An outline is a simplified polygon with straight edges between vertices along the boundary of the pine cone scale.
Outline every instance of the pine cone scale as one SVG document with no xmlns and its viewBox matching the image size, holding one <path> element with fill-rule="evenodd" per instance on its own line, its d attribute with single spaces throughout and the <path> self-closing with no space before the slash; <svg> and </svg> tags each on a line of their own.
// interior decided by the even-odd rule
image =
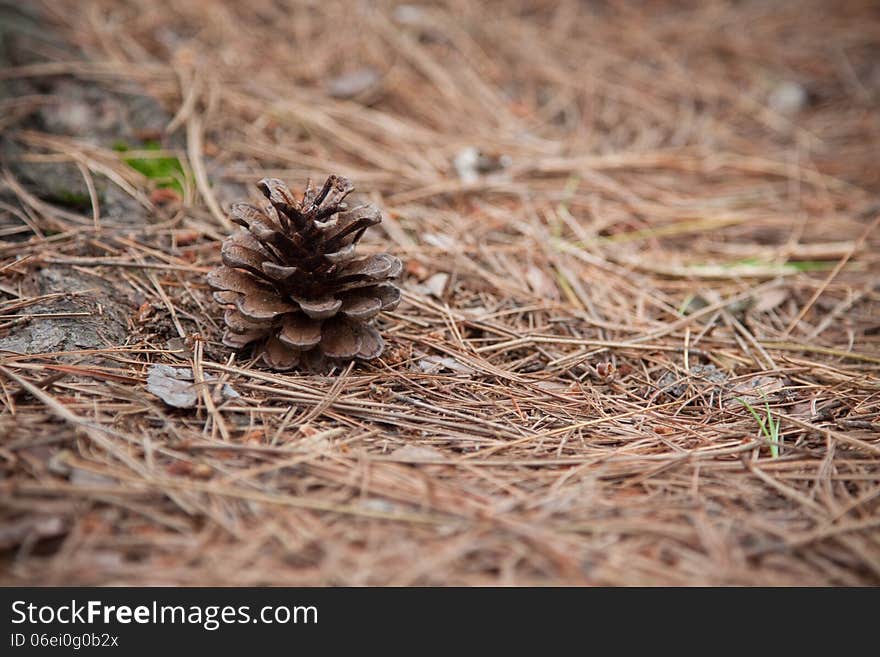
<svg viewBox="0 0 880 657">
<path fill-rule="evenodd" d="M 319 320 L 329 318 L 335 315 L 339 310 L 342 305 L 342 300 L 331 297 L 320 299 L 299 299 L 297 300 L 302 311 L 311 318 Z"/>
<path fill-rule="evenodd" d="M 285 205 L 295 207 L 296 203 L 295 197 L 285 183 L 279 179 L 271 178 L 264 178 L 257 185 L 263 193 L 273 205 Z"/>
<path fill-rule="evenodd" d="M 400 302 L 402 297 L 400 289 L 394 286 L 388 285 L 382 285 L 375 288 L 382 303 L 382 310 L 392 310 L 396 309 Z"/>
<path fill-rule="evenodd" d="M 352 319 L 363 321 L 371 318 L 378 314 L 382 308 L 382 303 L 380 298 L 371 296 L 366 297 L 362 296 L 348 297 L 343 302 L 340 310 L 342 314 Z"/>
<path fill-rule="evenodd" d="M 236 245 L 258 252 L 264 258 L 271 258 L 271 252 L 247 230 L 237 231 L 237 232 L 230 236 L 224 241 L 223 245 L 230 244 Z"/>
<path fill-rule="evenodd" d="M 353 276 L 364 277 L 375 279 L 386 276 L 397 267 L 398 258 L 385 254 L 378 255 L 350 262 L 343 267 L 340 272 L 340 279 Z"/>
<path fill-rule="evenodd" d="M 327 356 L 334 358 L 353 358 L 359 353 L 361 346 L 361 336 L 350 324 L 338 318 L 334 318 L 324 323 L 322 328 L 321 343 L 323 351 Z"/>
<path fill-rule="evenodd" d="M 283 284 L 289 282 L 293 277 L 302 273 L 302 270 L 296 267 L 284 266 L 278 265 L 272 262 L 263 262 L 261 266 L 264 273 L 273 281 Z"/>
<path fill-rule="evenodd" d="M 234 305 L 240 295 L 238 293 L 231 291 L 217 291 L 213 293 L 213 297 L 217 303 L 225 306 Z"/>
<path fill-rule="evenodd" d="M 236 305 L 240 313 L 249 319 L 254 320 L 273 319 L 278 316 L 297 311 L 297 306 L 293 304 L 280 299 L 268 293 L 258 295 L 243 295 L 237 300 Z"/>
<path fill-rule="evenodd" d="M 267 332 L 263 331 L 253 331 L 245 333 L 237 333 L 227 330 L 223 336 L 223 344 L 229 347 L 237 349 L 242 348 L 248 344 L 265 337 Z"/>
<path fill-rule="evenodd" d="M 266 261 L 267 255 L 263 252 L 258 251 L 230 240 L 227 240 L 221 249 L 221 258 L 223 263 L 230 268 L 242 268 L 250 271 L 260 277 L 265 277 L 262 267 L 262 263 Z"/>
<path fill-rule="evenodd" d="M 301 355 L 300 350 L 292 349 L 284 344 L 276 337 L 270 337 L 265 343 L 262 354 L 264 362 L 275 369 L 282 370 L 289 369 L 299 364 Z"/>
<path fill-rule="evenodd" d="M 290 346 L 301 349 L 306 349 L 319 344 L 322 338 L 322 322 L 300 315 L 291 315 L 286 318 L 282 329 L 278 336 L 281 341 Z"/>
<path fill-rule="evenodd" d="M 341 249 L 331 253 L 326 253 L 324 257 L 331 263 L 336 264 L 345 262 L 352 257 L 356 246 L 355 244 L 349 244 Z"/>
<path fill-rule="evenodd" d="M 268 286 L 262 285 L 249 273 L 244 271 L 226 266 L 223 266 L 211 271 L 208 275 L 208 282 L 215 290 L 234 292 L 241 294 L 257 294 L 269 290 Z"/>
<path fill-rule="evenodd" d="M 240 334 L 257 331 L 268 331 L 272 326 L 271 320 L 253 320 L 246 317 L 236 309 L 228 308 L 224 315 L 224 321 L 230 331 Z"/>
<path fill-rule="evenodd" d="M 377 330 L 368 324 L 361 324 L 360 329 L 363 334 L 361 337 L 361 345 L 360 358 L 375 358 L 380 355 L 385 348 L 385 342 Z"/>
</svg>

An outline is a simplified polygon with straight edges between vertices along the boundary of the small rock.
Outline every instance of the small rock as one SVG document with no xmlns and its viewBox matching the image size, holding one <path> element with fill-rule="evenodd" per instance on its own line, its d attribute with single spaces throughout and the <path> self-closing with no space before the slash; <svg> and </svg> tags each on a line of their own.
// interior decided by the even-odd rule
<svg viewBox="0 0 880 657">
<path fill-rule="evenodd" d="M 424 10 L 420 7 L 412 5 L 405 4 L 396 6 L 393 12 L 393 17 L 396 22 L 403 25 L 418 25 L 422 23 L 426 20 L 426 16 Z"/>
<path fill-rule="evenodd" d="M 789 115 L 795 114 L 803 109 L 806 104 L 808 97 L 807 92 L 802 85 L 792 81 L 783 81 L 778 84 L 770 93 L 767 100 L 768 106 L 774 111 L 780 114 Z"/>
<path fill-rule="evenodd" d="M 505 169 L 510 165 L 510 157 L 505 155 L 490 155 L 473 146 L 463 148 L 458 152 L 453 161 L 453 165 L 460 179 L 466 183 L 474 183 L 483 175 Z"/>
<path fill-rule="evenodd" d="M 329 81 L 327 88 L 329 95 L 336 98 L 345 99 L 353 98 L 370 91 L 376 88 L 381 78 L 379 72 L 372 68 L 365 67 L 348 72 L 336 77 Z"/>
<path fill-rule="evenodd" d="M 0 339 L 0 351 L 13 351 L 17 353 L 48 353 L 98 348 L 111 344 L 121 344 L 128 334 L 127 325 L 130 309 L 128 302 L 120 298 L 118 291 L 94 276 L 85 276 L 68 267 L 46 266 L 28 275 L 22 282 L 30 296 L 53 295 L 50 299 L 21 310 L 19 314 L 23 317 L 45 313 L 75 313 L 82 316 L 62 317 L 35 317 L 30 321 L 19 323 L 11 327 L 9 334 Z M 86 355 L 85 359 L 94 362 L 101 359 L 99 355 Z M 83 359 L 81 355 L 62 356 L 58 359 Z M 54 296 L 61 291 L 64 296 Z"/>
<path fill-rule="evenodd" d="M 456 171 L 459 177 L 463 182 L 470 183 L 475 182 L 479 179 L 479 175 L 477 171 L 477 164 L 479 159 L 480 151 L 474 147 L 468 147 L 459 151 L 453 162 Z"/>
</svg>

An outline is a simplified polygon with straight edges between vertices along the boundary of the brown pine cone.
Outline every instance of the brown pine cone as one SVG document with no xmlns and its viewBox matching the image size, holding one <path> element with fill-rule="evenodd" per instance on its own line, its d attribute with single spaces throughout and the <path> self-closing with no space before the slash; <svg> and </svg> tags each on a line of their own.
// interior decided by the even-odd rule
<svg viewBox="0 0 880 657">
<path fill-rule="evenodd" d="M 380 210 L 369 203 L 349 210 L 343 200 L 354 189 L 350 179 L 332 174 L 319 191 L 309 186 L 299 201 L 279 179 L 262 179 L 257 185 L 268 200 L 261 209 L 242 202 L 231 207 L 231 219 L 245 228 L 225 239 L 221 251 L 223 265 L 207 274 L 217 302 L 226 305 L 224 345 L 237 349 L 256 342 L 256 352 L 274 370 L 292 369 L 302 361 L 316 368 L 326 359 L 374 359 L 382 353 L 385 343 L 370 321 L 382 310 L 394 309 L 400 303 L 400 291 L 392 282 L 402 271 L 401 261 L 395 256 L 383 254 L 354 259 L 355 246 L 367 228 L 381 222 Z"/>
</svg>

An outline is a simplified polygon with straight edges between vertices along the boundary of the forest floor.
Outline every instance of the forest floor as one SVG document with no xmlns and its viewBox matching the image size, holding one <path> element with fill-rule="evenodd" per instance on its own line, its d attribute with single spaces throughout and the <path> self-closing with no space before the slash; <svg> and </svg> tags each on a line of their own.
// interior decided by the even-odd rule
<svg viewBox="0 0 880 657">
<path fill-rule="evenodd" d="M 306 585 L 879 585 L 880 577 L 880 12 L 873 2 L 582 3 L 573 1 L 393 3 L 64 0 L 0 8 L 0 584 Z M 232 225 L 225 213 L 231 202 L 257 197 L 256 180 L 273 175 L 299 190 L 331 173 L 346 175 L 383 213 L 383 223 L 366 234 L 361 252 L 393 252 L 405 262 L 402 305 L 377 321 L 388 346 L 382 358 L 320 374 L 274 372 L 220 344 L 222 313 L 204 282 Z M 191 397 L 175 409 L 147 389 L 157 364 L 194 378 Z"/>
</svg>

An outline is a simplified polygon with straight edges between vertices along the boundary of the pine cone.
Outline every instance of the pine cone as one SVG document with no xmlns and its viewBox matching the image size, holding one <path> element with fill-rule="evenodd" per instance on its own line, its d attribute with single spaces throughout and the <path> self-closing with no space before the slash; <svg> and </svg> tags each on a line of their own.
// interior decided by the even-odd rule
<svg viewBox="0 0 880 657">
<path fill-rule="evenodd" d="M 332 174 L 318 191 L 310 185 L 298 202 L 287 186 L 278 179 L 262 179 L 257 185 L 268 201 L 262 209 L 246 203 L 233 204 L 230 218 L 245 228 L 225 239 L 221 251 L 223 265 L 207 274 L 217 302 L 226 305 L 224 345 L 238 349 L 255 342 L 264 362 L 275 370 L 291 369 L 301 362 L 318 368 L 325 359 L 374 359 L 382 353 L 385 344 L 375 327 L 368 322 L 382 310 L 394 309 L 400 303 L 400 291 L 392 282 L 403 270 L 399 258 L 385 253 L 354 260 L 355 247 L 366 229 L 382 221 L 379 209 L 369 204 L 349 209 L 343 200 L 354 188 L 349 179 Z"/>
</svg>

